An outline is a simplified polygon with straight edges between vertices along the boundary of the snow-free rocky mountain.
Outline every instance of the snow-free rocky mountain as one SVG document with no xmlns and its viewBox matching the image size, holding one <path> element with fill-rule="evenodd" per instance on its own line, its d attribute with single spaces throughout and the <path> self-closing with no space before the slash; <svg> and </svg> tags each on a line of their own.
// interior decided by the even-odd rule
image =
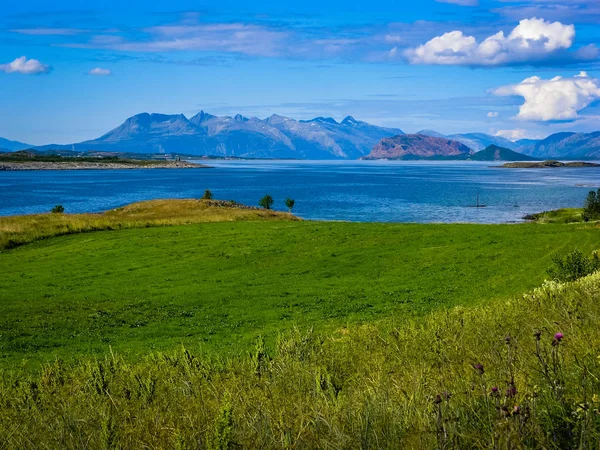
<svg viewBox="0 0 600 450">
<path fill-rule="evenodd" d="M 428 136 L 421 134 L 411 134 L 407 135 L 400 135 L 389 138 L 382 139 L 364 159 L 410 160 L 421 159 L 432 159 L 436 160 L 445 159 L 466 159 L 473 154 L 473 151 L 468 147 L 460 142 L 441 137 Z"/>
<path fill-rule="evenodd" d="M 31 148 L 31 145 L 27 144 L 21 142 L 8 140 L 0 137 L 0 151 L 17 151 L 29 148 Z"/>
<path fill-rule="evenodd" d="M 375 126 L 348 116 L 339 123 L 333 119 L 320 117 L 310 120 L 299 120 L 273 115 L 264 120 L 237 115 L 233 117 L 217 117 L 202 111 L 190 119 L 183 115 L 139 114 L 128 119 L 120 126 L 96 139 L 66 146 L 50 145 L 37 148 L 41 150 L 58 149 L 74 149 L 80 151 L 106 151 L 144 153 L 178 153 L 198 155 L 245 157 L 258 158 L 339 159 L 356 159 L 369 153 L 381 138 L 403 134 L 402 130 Z"/>
<path fill-rule="evenodd" d="M 96 139 L 68 145 L 46 145 L 33 148 L 39 150 L 57 150 L 96 151 L 130 153 L 169 153 L 195 155 L 259 158 L 338 159 L 357 159 L 367 156 L 382 139 L 405 134 L 401 129 L 379 127 L 356 119 L 350 116 L 339 122 L 331 118 L 318 117 L 311 120 L 297 120 L 273 114 L 268 119 L 248 118 L 238 114 L 233 117 L 218 117 L 202 111 L 189 119 L 185 115 L 139 114 L 128 119 L 121 125 Z M 513 142 L 504 138 L 483 133 L 473 133 L 444 135 L 433 130 L 422 130 L 413 135 L 418 135 L 459 142 L 475 153 L 493 145 L 539 159 L 600 159 L 600 132 L 586 133 L 556 133 L 542 140 L 525 139 Z M 0 151 L 15 151 L 33 147 L 26 144 L 0 138 Z M 412 144 L 416 146 L 415 154 L 411 158 L 429 158 L 423 147 L 427 140 L 413 139 Z M 436 144 L 441 157 L 450 149 Z"/>
</svg>

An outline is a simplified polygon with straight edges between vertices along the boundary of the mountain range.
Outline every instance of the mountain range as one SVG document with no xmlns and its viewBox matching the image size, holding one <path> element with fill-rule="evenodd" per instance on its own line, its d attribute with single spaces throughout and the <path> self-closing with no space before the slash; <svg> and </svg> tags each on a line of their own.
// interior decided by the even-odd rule
<svg viewBox="0 0 600 450">
<path fill-rule="evenodd" d="M 248 118 L 241 115 L 219 117 L 202 111 L 189 119 L 182 114 L 174 115 L 142 113 L 129 118 L 121 125 L 96 139 L 67 145 L 54 144 L 35 147 L 24 143 L 0 138 L 0 150 L 13 151 L 32 148 L 40 151 L 56 150 L 97 151 L 128 153 L 169 153 L 228 157 L 320 159 L 357 159 L 369 155 L 374 147 L 383 139 L 404 135 L 402 129 L 381 127 L 357 120 L 350 116 L 339 122 L 331 118 L 319 117 L 309 120 L 297 120 L 277 115 L 262 119 L 254 117 Z M 512 150 L 538 159 L 550 158 L 559 159 L 600 159 L 600 132 L 588 133 L 556 133 L 542 140 L 525 139 L 514 142 L 501 137 L 482 133 L 472 133 L 444 135 L 433 130 L 420 130 L 416 135 L 459 142 L 474 153 L 484 150 L 491 145 Z M 417 154 L 425 150 L 421 146 L 434 142 L 422 139 L 412 139 Z M 445 149 L 439 156 L 444 156 Z"/>
<path fill-rule="evenodd" d="M 48 145 L 35 148 L 39 150 L 60 149 L 72 149 L 82 151 L 111 151 L 141 153 L 182 153 L 198 155 L 268 158 L 328 159 L 356 159 L 369 153 L 374 145 L 382 138 L 403 134 L 403 130 L 375 126 L 348 116 L 339 123 L 331 118 L 318 117 L 311 120 L 299 120 L 273 115 L 266 119 L 248 118 L 238 114 L 233 117 L 218 117 L 202 111 L 188 120 L 184 115 L 139 114 L 128 119 L 118 127 L 96 139 L 70 145 Z"/>
</svg>

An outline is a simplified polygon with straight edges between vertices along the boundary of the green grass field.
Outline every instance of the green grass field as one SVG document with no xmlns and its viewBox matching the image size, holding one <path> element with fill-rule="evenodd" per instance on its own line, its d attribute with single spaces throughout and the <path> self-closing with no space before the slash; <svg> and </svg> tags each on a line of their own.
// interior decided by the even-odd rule
<svg viewBox="0 0 600 450">
<path fill-rule="evenodd" d="M 271 343 L 278 332 L 297 325 L 327 332 L 352 324 L 383 319 L 401 324 L 406 318 L 457 305 L 473 305 L 518 295 L 542 283 L 553 254 L 579 249 L 586 253 L 598 248 L 600 230 L 592 225 L 409 225 L 270 221 L 207 223 L 156 228 L 123 229 L 62 236 L 33 243 L 0 253 L 0 365 L 6 367 L 27 359 L 33 366 L 58 356 L 68 360 L 91 354 L 106 354 L 110 347 L 132 359 L 154 350 L 170 350 L 182 344 L 227 355 L 246 351 L 261 334 Z"/>
</svg>

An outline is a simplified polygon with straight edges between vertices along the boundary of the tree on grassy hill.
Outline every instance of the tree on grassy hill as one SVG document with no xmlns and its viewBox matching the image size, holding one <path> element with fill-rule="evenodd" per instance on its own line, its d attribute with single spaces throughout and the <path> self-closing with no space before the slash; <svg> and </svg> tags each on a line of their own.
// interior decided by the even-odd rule
<svg viewBox="0 0 600 450">
<path fill-rule="evenodd" d="M 56 205 L 51 209 L 51 213 L 55 213 L 57 214 L 64 213 L 65 209 L 62 205 Z"/>
<path fill-rule="evenodd" d="M 211 190 L 207 189 L 206 189 L 202 197 L 203 200 L 211 200 L 213 199 L 213 195 Z"/>
<path fill-rule="evenodd" d="M 295 200 L 289 197 L 285 199 L 285 204 L 288 209 L 289 213 L 291 213 L 295 205 Z"/>
<path fill-rule="evenodd" d="M 589 192 L 584 204 L 584 208 L 583 217 L 585 221 L 600 219 L 600 188 L 597 192 L 593 191 L 589 191 Z"/>
<path fill-rule="evenodd" d="M 265 209 L 271 209 L 273 205 L 274 201 L 273 197 L 267 194 L 268 195 L 266 195 L 260 199 L 258 204 Z"/>
</svg>

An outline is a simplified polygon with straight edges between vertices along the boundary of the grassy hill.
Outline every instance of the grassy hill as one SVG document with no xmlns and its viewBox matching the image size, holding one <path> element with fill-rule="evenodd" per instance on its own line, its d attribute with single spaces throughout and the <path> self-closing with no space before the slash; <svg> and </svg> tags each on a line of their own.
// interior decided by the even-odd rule
<svg viewBox="0 0 600 450">
<path fill-rule="evenodd" d="M 46 215 L 0 218 L 0 229 L 22 245 L 0 252 L 0 448 L 297 448 L 593 448 L 600 440 L 600 327 L 600 274 L 570 284 L 542 284 L 553 255 L 579 249 L 586 255 L 598 247 L 600 231 L 596 224 L 526 224 L 512 225 L 335 223 L 300 221 L 287 214 L 244 208 L 222 202 L 187 200 L 135 204 L 99 215 Z"/>
<path fill-rule="evenodd" d="M 242 351 L 260 334 L 272 340 L 278 331 L 299 324 L 329 331 L 353 323 L 394 316 L 397 320 L 456 305 L 469 305 L 518 294 L 541 283 L 554 253 L 578 248 L 587 253 L 596 248 L 600 231 L 592 226 L 522 225 L 412 225 L 308 222 L 289 221 L 290 215 L 260 210 L 209 207 L 195 200 L 188 219 L 170 217 L 167 211 L 177 203 L 138 204 L 92 218 L 107 221 L 115 230 L 62 236 L 5 251 L 0 258 L 0 365 L 27 359 L 35 363 L 58 355 L 64 358 L 106 353 L 109 346 L 128 355 L 142 355 L 153 349 L 171 349 L 183 343 L 227 353 Z M 88 220 L 88 216 L 49 215 L 1 219 L 21 224 L 49 220 Z M 194 220 L 239 220 L 235 221 L 146 228 L 144 224 L 177 223 Z M 151 222 L 158 214 L 165 222 Z M 257 221 L 267 216 L 277 219 Z"/>
</svg>

